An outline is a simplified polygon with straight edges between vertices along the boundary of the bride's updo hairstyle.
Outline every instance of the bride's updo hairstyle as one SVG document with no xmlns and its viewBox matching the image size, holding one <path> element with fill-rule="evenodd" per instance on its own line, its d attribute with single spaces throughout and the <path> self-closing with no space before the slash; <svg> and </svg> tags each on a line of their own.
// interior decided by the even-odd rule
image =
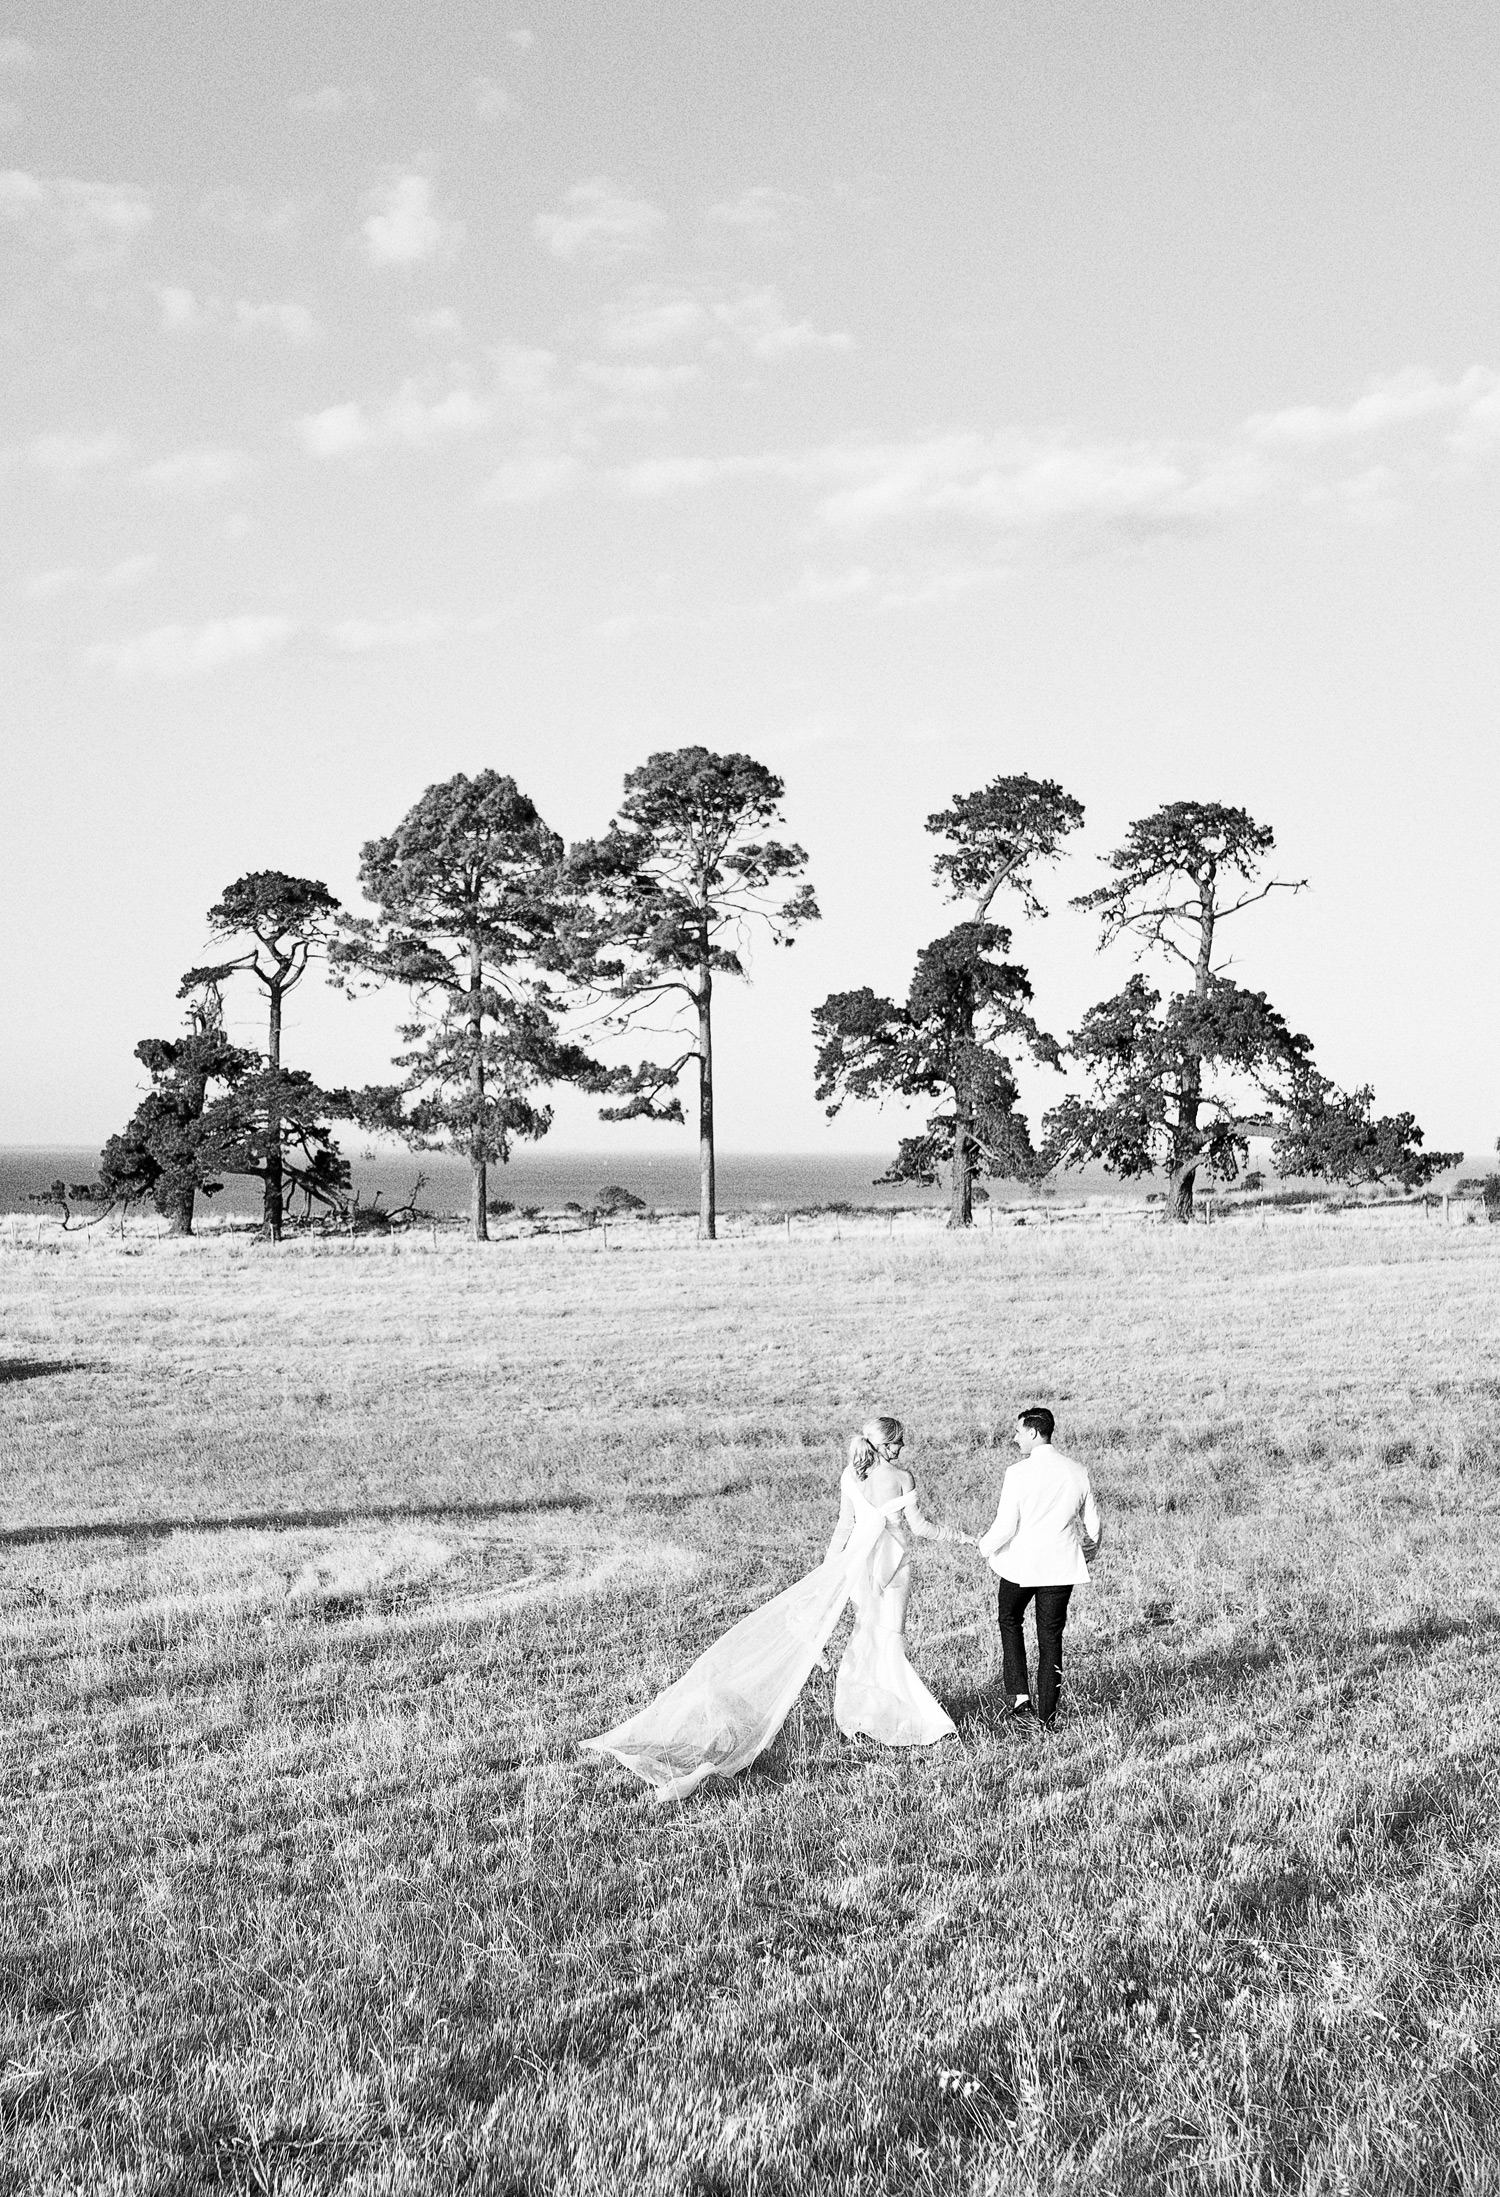
<svg viewBox="0 0 1500 2197">
<path fill-rule="evenodd" d="M 856 1435 L 851 1438 L 849 1446 L 849 1463 L 859 1479 L 863 1480 L 877 1460 L 880 1449 L 889 1442 L 904 1441 L 904 1427 L 897 1418 L 882 1416 L 867 1421 Z"/>
</svg>

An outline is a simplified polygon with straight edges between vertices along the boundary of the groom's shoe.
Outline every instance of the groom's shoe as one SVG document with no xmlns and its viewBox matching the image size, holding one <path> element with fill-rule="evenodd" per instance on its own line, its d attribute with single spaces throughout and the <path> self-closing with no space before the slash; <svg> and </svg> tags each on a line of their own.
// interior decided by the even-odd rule
<svg viewBox="0 0 1500 2197">
<path fill-rule="evenodd" d="M 1010 1708 L 1010 1714 L 1013 1719 L 1020 1719 L 1029 1720 L 1034 1719 L 1035 1713 L 1033 1705 L 1029 1698 L 1021 1698 L 1013 1702 Z"/>
</svg>

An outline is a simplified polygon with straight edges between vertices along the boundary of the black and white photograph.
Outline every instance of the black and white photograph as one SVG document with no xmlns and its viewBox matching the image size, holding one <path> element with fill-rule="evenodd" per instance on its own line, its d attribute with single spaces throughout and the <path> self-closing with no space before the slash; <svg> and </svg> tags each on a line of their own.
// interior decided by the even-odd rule
<svg viewBox="0 0 1500 2197">
<path fill-rule="evenodd" d="M 1498 2197 L 1500 2112 L 1500 10 L 1348 0 L 0 0 L 0 2197 Z"/>
</svg>

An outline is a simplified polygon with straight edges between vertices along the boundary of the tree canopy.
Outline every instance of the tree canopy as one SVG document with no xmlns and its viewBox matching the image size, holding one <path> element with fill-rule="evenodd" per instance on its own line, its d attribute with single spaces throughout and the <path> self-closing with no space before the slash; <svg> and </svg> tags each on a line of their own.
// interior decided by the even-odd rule
<svg viewBox="0 0 1500 2197">
<path fill-rule="evenodd" d="M 1033 992 L 1025 971 L 1002 958 L 1010 948 L 1010 932 L 992 923 L 966 922 L 921 949 L 904 1004 L 879 996 L 869 987 L 829 995 L 814 1013 L 815 1093 L 832 1119 L 849 1099 L 915 1098 L 935 1103 L 921 1133 L 900 1139 L 898 1155 L 882 1181 L 936 1183 L 947 1175 L 953 1195 L 952 1225 L 966 1226 L 972 1217 L 974 1175 L 1021 1177 L 1031 1173 L 1037 1162 L 1025 1117 L 1016 1109 L 1018 1090 L 1008 1052 L 1018 1040 L 1039 1060 L 1056 1064 L 1058 1047 L 1028 1012 Z"/>
<path fill-rule="evenodd" d="M 926 830 L 948 843 L 933 858 L 934 876 L 956 898 L 973 898 L 974 915 L 920 950 L 905 1002 L 899 1006 L 866 987 L 829 995 L 814 1013 L 815 1092 L 832 1118 L 849 1099 L 919 1098 L 936 1103 L 921 1133 L 900 1139 L 897 1157 L 882 1181 L 949 1182 L 951 1227 L 971 1224 L 976 1175 L 1025 1176 L 1037 1165 L 1028 1125 L 1020 1111 L 1011 1054 L 1017 1040 L 1039 1061 L 1057 1066 L 1060 1049 L 1030 1016 L 1031 987 L 1025 970 L 1007 961 L 1011 932 L 985 918 L 1000 889 L 1008 886 L 1028 913 L 1045 914 L 1034 880 L 1038 865 L 1055 860 L 1066 835 L 1082 823 L 1084 808 L 1055 781 L 1002 774 L 926 818 Z"/>
<path fill-rule="evenodd" d="M 998 776 L 970 794 L 955 796 L 947 809 L 928 815 L 926 830 L 950 842 L 933 860 L 933 870 L 957 898 L 972 898 L 974 920 L 982 921 L 1002 884 L 1019 894 L 1027 914 L 1038 918 L 1047 914 L 1034 886 L 1035 865 L 1056 859 L 1066 836 L 1084 823 L 1084 807 L 1055 781 L 1020 775 Z"/>
<path fill-rule="evenodd" d="M 708 1238 L 716 1233 L 715 1138 L 712 1001 L 715 977 L 746 978 L 745 940 L 758 927 L 777 944 L 790 944 L 797 927 L 819 916 L 812 887 L 802 879 L 807 857 L 801 847 L 769 835 L 780 819 L 782 780 L 746 753 L 717 754 L 696 746 L 654 755 L 627 776 L 618 814 L 603 837 L 577 845 L 568 856 L 567 883 L 578 899 L 571 922 L 571 968 L 578 981 L 614 1005 L 606 1025 L 617 1032 L 656 1015 L 687 1041 L 670 1061 L 643 1063 L 616 1082 L 619 1102 L 601 1110 L 604 1120 L 635 1118 L 680 1122 L 685 1117 L 675 1088 L 689 1066 L 697 1066 L 700 1161 L 700 1230 Z"/>
<path fill-rule="evenodd" d="M 1095 1159 L 1126 1179 L 1168 1170 L 1181 1210 L 1192 1211 L 1191 1182 L 1200 1167 L 1233 1181 L 1246 1161 L 1250 1134 L 1270 1129 L 1275 1108 L 1289 1108 L 1310 1061 L 1310 1040 L 1292 1031 L 1264 994 L 1215 977 L 1203 988 L 1165 997 L 1137 973 L 1120 993 L 1090 1009 L 1066 1046 L 1090 1078 L 1091 1096 L 1068 1095 L 1044 1119 L 1046 1164 L 1076 1166 Z"/>
<path fill-rule="evenodd" d="M 1344 1093 L 1330 1080 L 1311 1068 L 1298 1077 L 1272 1153 L 1278 1173 L 1313 1175 L 1348 1185 L 1396 1184 L 1408 1191 L 1419 1189 L 1465 1157 L 1460 1151 L 1423 1151 L 1424 1134 L 1411 1111 L 1375 1118 L 1373 1086 L 1366 1085 Z"/>
<path fill-rule="evenodd" d="M 226 1158 L 209 1115 L 211 1086 L 230 1093 L 259 1066 L 256 1054 L 232 1044 L 224 1034 L 218 990 L 206 985 L 189 1007 L 187 1035 L 173 1039 L 143 1039 L 134 1052 L 150 1076 L 150 1087 L 123 1129 L 110 1137 L 101 1151 L 96 1197 L 100 1202 L 132 1204 L 149 1198 L 176 1234 L 192 1234 L 197 1194 L 212 1196 L 221 1191 Z"/>
<path fill-rule="evenodd" d="M 449 1147 L 465 1153 L 471 1165 L 473 1230 L 478 1239 L 488 1236 L 488 1167 L 506 1162 L 513 1139 L 544 1136 L 553 1110 L 535 1098 L 539 1089 L 568 1080 L 598 1091 L 612 1087 L 608 1071 L 558 1032 L 559 1002 L 547 980 L 560 961 L 562 843 L 512 778 L 489 770 L 430 786 L 390 835 L 367 842 L 361 855 L 360 882 L 377 914 L 351 921 L 330 957 L 346 978 L 395 981 L 412 992 L 418 1012 L 400 1031 L 406 1047 L 393 1064 L 406 1072 L 400 1083 L 352 1096 L 352 1111 L 366 1126 L 394 1129 L 419 1150 Z"/>
<path fill-rule="evenodd" d="M 264 1228 L 272 1240 L 281 1240 L 286 1189 L 282 1116 L 287 1113 L 288 1137 L 297 1148 L 297 1185 L 312 1199 L 338 1188 L 339 1167 L 330 1135 L 315 1119 L 323 1100 L 305 1073 L 290 1081 L 282 1075 L 282 1033 L 285 995 L 302 980 L 314 955 L 326 952 L 340 920 L 340 904 L 323 883 L 274 870 L 246 873 L 232 883 L 208 912 L 210 935 L 225 941 L 249 941 L 238 954 L 219 963 L 188 970 L 181 981 L 180 998 L 207 984 L 217 987 L 239 972 L 249 973 L 268 997 L 268 1033 L 265 1070 L 255 1080 L 255 1093 L 243 1092 L 232 1133 L 224 1116 L 227 1142 L 251 1164 L 230 1171 L 257 1174 L 264 1185 Z"/>
<path fill-rule="evenodd" d="M 1131 935 L 1142 951 L 1158 950 L 1192 971 L 1187 990 L 1165 996 L 1137 974 L 1119 993 L 1092 1008 L 1066 1046 L 1088 1075 L 1090 1094 L 1068 1096 L 1043 1122 L 1048 1163 L 1077 1167 L 1092 1159 L 1128 1177 L 1166 1168 L 1170 1181 L 1169 1211 L 1179 1221 L 1191 1219 L 1195 1177 L 1204 1166 L 1231 1180 L 1245 1162 L 1251 1129 L 1268 1126 L 1268 1109 L 1288 1105 L 1310 1062 L 1310 1040 L 1292 1030 L 1266 997 L 1229 979 L 1215 961 L 1221 925 L 1278 889 L 1300 890 L 1300 882 L 1261 878 L 1261 864 L 1274 847 L 1274 833 L 1240 809 L 1212 802 L 1174 802 L 1131 824 L 1122 844 L 1105 859 L 1111 878 L 1072 904 L 1100 916 L 1103 945 Z"/>
</svg>

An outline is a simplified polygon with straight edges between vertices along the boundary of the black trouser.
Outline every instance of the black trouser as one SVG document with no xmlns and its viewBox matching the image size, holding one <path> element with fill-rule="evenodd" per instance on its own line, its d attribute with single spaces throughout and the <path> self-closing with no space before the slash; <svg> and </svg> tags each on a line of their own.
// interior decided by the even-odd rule
<svg viewBox="0 0 1500 2197">
<path fill-rule="evenodd" d="M 1023 1620 L 1028 1603 L 1035 1597 L 1038 1656 L 1036 1710 L 1041 1723 L 1050 1724 L 1055 1718 L 1063 1660 L 1062 1643 L 1072 1585 L 1022 1586 L 1002 1577 L 998 1588 L 998 1617 L 1003 1659 L 1005 1691 L 1011 1703 L 1030 1694 Z"/>
</svg>

